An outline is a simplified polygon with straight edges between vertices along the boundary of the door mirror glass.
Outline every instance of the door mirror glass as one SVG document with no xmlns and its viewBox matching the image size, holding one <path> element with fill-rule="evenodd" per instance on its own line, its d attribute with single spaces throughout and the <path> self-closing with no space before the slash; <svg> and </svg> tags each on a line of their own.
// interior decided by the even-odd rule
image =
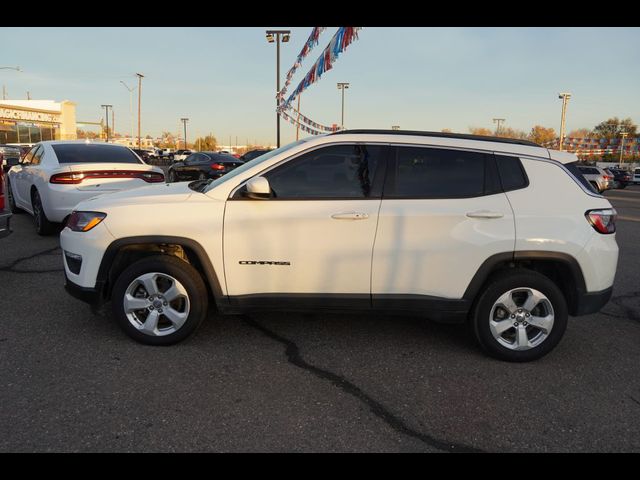
<svg viewBox="0 0 640 480">
<path fill-rule="evenodd" d="M 250 198 L 257 199 L 267 199 L 271 197 L 271 191 L 270 187 L 269 182 L 265 177 L 259 176 L 251 179 L 246 185 L 246 196 Z"/>
</svg>

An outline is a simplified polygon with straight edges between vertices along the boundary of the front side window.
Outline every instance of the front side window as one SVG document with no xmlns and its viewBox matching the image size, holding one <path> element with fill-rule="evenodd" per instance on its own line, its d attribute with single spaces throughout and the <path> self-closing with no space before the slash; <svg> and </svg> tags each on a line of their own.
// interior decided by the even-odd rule
<svg viewBox="0 0 640 480">
<path fill-rule="evenodd" d="M 44 148 L 41 146 L 39 146 L 31 159 L 31 164 L 34 165 L 38 165 L 41 163 L 41 159 L 44 153 Z"/>
<path fill-rule="evenodd" d="M 397 147 L 395 161 L 388 181 L 389 189 L 385 188 L 385 198 L 460 198 L 480 196 L 499 192 L 495 170 L 495 165 L 490 155 L 482 153 L 433 148 L 413 147 Z"/>
<path fill-rule="evenodd" d="M 381 193 L 381 182 L 375 182 L 377 169 L 383 164 L 382 159 L 386 147 L 380 146 L 357 144 L 353 145 L 337 145 L 321 148 L 305 154 L 269 172 L 265 176 L 269 181 L 275 199 L 352 199 L 379 198 Z"/>
</svg>

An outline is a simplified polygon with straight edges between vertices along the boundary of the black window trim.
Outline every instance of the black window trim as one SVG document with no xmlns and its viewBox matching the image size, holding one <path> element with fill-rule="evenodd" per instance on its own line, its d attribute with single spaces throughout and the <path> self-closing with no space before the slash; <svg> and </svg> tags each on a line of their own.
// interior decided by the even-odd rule
<svg viewBox="0 0 640 480">
<path fill-rule="evenodd" d="M 228 200 L 233 201 L 278 201 L 282 202 L 289 201 L 381 201 L 384 197 L 384 189 L 386 182 L 391 151 L 393 150 L 388 142 L 358 141 L 342 141 L 315 145 L 311 148 L 299 152 L 294 156 L 286 158 L 267 168 L 243 181 L 231 191 Z M 384 148 L 382 157 L 374 175 L 372 183 L 372 189 L 376 186 L 380 185 L 380 195 L 363 198 L 345 197 L 304 197 L 272 198 L 257 200 L 242 195 L 247 183 L 252 179 L 261 176 L 263 176 L 285 164 L 296 160 L 302 156 L 313 152 L 320 149 L 337 146 L 356 146 L 354 145 L 375 146 L 379 146 Z"/>
<path fill-rule="evenodd" d="M 393 153 L 388 160 L 387 172 L 383 195 L 383 200 L 453 200 L 475 198 L 479 198 L 504 193 L 495 158 L 494 152 L 485 150 L 474 149 L 436 145 L 404 144 L 391 144 Z M 485 174 L 487 170 L 487 162 L 494 162 L 494 170 L 498 175 L 498 180 L 500 187 L 499 191 L 486 192 L 486 177 L 483 187 L 483 192 L 480 196 L 476 194 L 470 195 L 438 196 L 417 195 L 413 196 L 396 195 L 394 182 L 396 173 L 397 155 L 398 147 L 407 148 L 426 148 L 440 150 L 449 150 L 480 154 L 485 156 Z"/>
<path fill-rule="evenodd" d="M 530 182 L 526 170 L 519 155 L 509 155 L 502 153 L 495 153 L 495 151 L 493 156 L 495 160 L 496 165 L 499 179 L 502 190 L 505 193 L 513 191 L 521 190 L 530 187 Z M 501 156 L 515 158 L 518 160 L 518 164 L 521 171 L 526 182 L 524 186 L 517 187 L 506 189 L 504 186 L 500 172 L 496 156 Z"/>
</svg>

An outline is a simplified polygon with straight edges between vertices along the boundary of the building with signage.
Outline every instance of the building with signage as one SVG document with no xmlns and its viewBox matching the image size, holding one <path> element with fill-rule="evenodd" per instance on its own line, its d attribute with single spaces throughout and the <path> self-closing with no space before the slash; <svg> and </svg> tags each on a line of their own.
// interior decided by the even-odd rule
<svg viewBox="0 0 640 480">
<path fill-rule="evenodd" d="M 67 100 L 56 102 L 52 100 L 0 100 L 0 144 L 15 143 L 25 144 L 48 140 L 69 140 L 76 139 L 76 104 Z"/>
</svg>

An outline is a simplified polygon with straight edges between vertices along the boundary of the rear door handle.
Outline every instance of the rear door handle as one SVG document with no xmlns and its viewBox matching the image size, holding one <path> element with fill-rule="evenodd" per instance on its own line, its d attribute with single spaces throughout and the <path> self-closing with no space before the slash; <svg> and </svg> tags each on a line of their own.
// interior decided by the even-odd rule
<svg viewBox="0 0 640 480">
<path fill-rule="evenodd" d="M 343 212 L 341 213 L 337 213 L 332 215 L 331 218 L 336 219 L 357 220 L 361 220 L 369 218 L 368 214 L 359 212 Z"/>
<path fill-rule="evenodd" d="M 486 218 L 490 219 L 495 218 L 500 218 L 504 217 L 504 214 L 499 212 L 495 212 L 486 210 L 478 210 L 480 211 L 469 212 L 465 215 L 468 217 L 473 218 Z"/>
</svg>

